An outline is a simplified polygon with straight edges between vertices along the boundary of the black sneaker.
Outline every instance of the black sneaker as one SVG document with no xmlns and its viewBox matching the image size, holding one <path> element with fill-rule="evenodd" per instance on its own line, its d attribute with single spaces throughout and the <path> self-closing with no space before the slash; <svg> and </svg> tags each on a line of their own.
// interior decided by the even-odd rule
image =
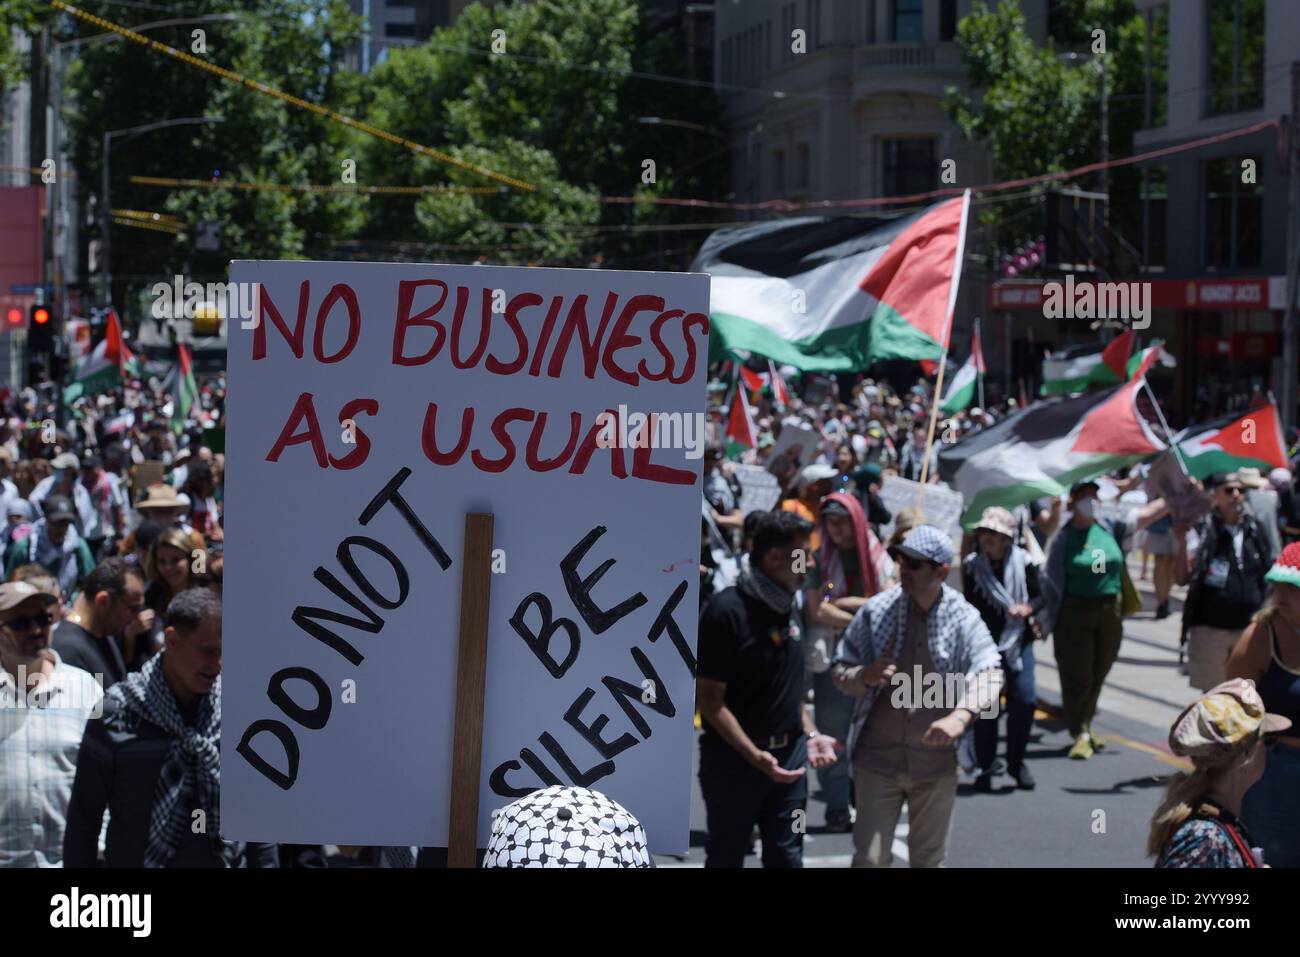
<svg viewBox="0 0 1300 957">
<path fill-rule="evenodd" d="M 827 811 L 825 819 L 825 829 L 830 832 L 839 833 L 851 832 L 853 828 L 853 818 L 849 809 Z"/>
<path fill-rule="evenodd" d="M 994 775 L 991 770 L 984 770 L 978 775 L 973 783 L 973 788 L 976 792 L 987 793 L 992 793 Z"/>
<path fill-rule="evenodd" d="M 1154 616 L 1155 620 L 1162 620 L 1169 617 L 1171 614 L 1168 601 L 1158 605 Z"/>
<path fill-rule="evenodd" d="M 1036 782 L 1027 766 L 1021 766 L 1020 768 L 1010 772 L 1011 776 L 1016 780 L 1018 788 L 1025 790 L 1033 790 L 1036 786 Z"/>
</svg>

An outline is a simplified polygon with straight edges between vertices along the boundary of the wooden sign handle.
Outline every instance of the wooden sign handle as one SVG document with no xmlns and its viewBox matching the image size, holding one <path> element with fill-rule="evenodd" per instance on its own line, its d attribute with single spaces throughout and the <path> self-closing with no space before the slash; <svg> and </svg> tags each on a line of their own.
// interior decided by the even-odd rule
<svg viewBox="0 0 1300 957">
<path fill-rule="evenodd" d="M 469 513 L 465 520 L 457 668 L 448 846 L 448 867 L 453 868 L 475 868 L 484 707 L 493 524 L 493 514 Z"/>
</svg>

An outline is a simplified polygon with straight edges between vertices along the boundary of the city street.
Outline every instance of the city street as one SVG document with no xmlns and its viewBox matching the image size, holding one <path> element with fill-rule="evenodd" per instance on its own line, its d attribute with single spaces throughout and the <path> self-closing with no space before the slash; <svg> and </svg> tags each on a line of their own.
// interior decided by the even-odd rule
<svg viewBox="0 0 1300 957">
<path fill-rule="evenodd" d="M 1109 746 L 1088 762 L 1072 761 L 1065 756 L 1072 742 L 1063 723 L 1052 715 L 1059 705 L 1059 685 L 1050 640 L 1036 646 L 1039 707 L 1027 757 L 1039 786 L 1031 792 L 1017 790 L 1009 777 L 999 776 L 993 794 L 975 794 L 964 775 L 956 804 L 948 864 L 952 867 L 1150 867 L 1153 861 L 1145 855 L 1148 826 L 1168 775 L 1187 765 L 1169 753 L 1166 741 L 1169 725 L 1180 709 L 1197 696 L 1177 667 L 1182 589 L 1174 588 L 1173 615 L 1162 621 L 1153 620 L 1154 599 L 1151 582 L 1139 580 L 1139 558 L 1130 557 L 1130 572 L 1144 599 L 1144 610 L 1126 621 L 1124 643 L 1101 697 L 1095 728 Z M 823 833 L 824 808 L 814 779 L 808 811 L 809 831 L 805 839 L 805 867 L 848 867 L 852 852 L 851 835 Z M 691 849 L 685 860 L 657 857 L 660 867 L 703 867 L 705 816 L 697 778 L 693 780 Z M 894 843 L 895 867 L 906 866 L 906 811 Z M 757 853 L 746 858 L 746 867 L 761 867 Z"/>
</svg>

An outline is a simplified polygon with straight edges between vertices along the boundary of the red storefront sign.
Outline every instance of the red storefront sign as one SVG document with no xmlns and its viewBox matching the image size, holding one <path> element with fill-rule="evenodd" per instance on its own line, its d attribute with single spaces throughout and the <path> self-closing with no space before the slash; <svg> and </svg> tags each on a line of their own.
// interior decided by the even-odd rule
<svg viewBox="0 0 1300 957">
<path fill-rule="evenodd" d="M 1155 308 L 1170 309 L 1235 310 L 1265 309 L 1269 308 L 1269 281 L 1267 277 L 1247 277 L 1249 278 L 1120 280 L 1125 283 L 1140 282 L 1150 286 L 1150 305 Z M 1042 311 L 1045 281 L 1027 280 L 999 281 L 988 288 L 988 305 L 994 309 L 1008 311 Z M 1075 277 L 1075 288 L 1092 281 Z"/>
</svg>

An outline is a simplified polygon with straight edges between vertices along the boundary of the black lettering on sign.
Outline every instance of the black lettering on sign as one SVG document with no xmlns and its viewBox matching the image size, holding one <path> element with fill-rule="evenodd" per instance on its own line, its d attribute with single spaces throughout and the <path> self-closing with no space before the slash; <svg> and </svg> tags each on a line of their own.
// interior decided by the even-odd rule
<svg viewBox="0 0 1300 957">
<path fill-rule="evenodd" d="M 552 607 L 548 598 L 539 591 L 529 595 L 521 601 L 509 622 L 511 626 L 544 665 L 553 678 L 562 678 L 578 657 L 580 645 L 578 628 L 574 622 L 565 618 L 552 619 Z M 564 629 L 569 639 L 568 653 L 562 661 L 557 661 L 550 652 L 550 644 L 555 632 L 560 628 Z M 525 620 L 529 605 L 537 607 L 541 618 L 539 631 L 534 632 Z"/>
<path fill-rule="evenodd" d="M 589 532 L 565 557 L 560 563 L 563 580 L 571 600 L 592 632 L 599 635 L 621 619 L 646 603 L 648 599 L 639 591 L 610 610 L 601 610 L 589 595 L 599 581 L 615 563 L 615 559 L 607 559 L 584 580 L 579 577 L 577 566 L 595 541 L 607 531 L 606 526 L 597 526 Z"/>
<path fill-rule="evenodd" d="M 652 701 L 643 701 L 641 685 L 632 683 L 610 676 L 603 677 L 601 681 L 641 735 L 648 740 L 653 730 L 634 705 L 640 703 L 667 718 L 675 717 L 676 710 L 667 692 L 667 686 L 659 677 L 647 655 L 634 645 L 631 649 L 631 655 L 645 677 L 651 681 L 655 692 Z"/>
<path fill-rule="evenodd" d="M 549 732 L 543 732 L 538 739 L 543 746 L 558 762 L 575 786 L 586 788 L 590 788 L 595 782 L 613 772 L 615 768 L 614 761 L 604 761 L 585 772 L 579 769 Z"/>
<path fill-rule="evenodd" d="M 655 641 L 666 631 L 679 654 L 687 666 L 692 677 L 696 676 L 696 660 L 683 634 L 673 618 L 673 612 L 688 589 L 688 582 L 682 581 L 665 603 L 649 632 L 648 637 L 651 642 Z"/>
<path fill-rule="evenodd" d="M 289 667 L 276 672 L 270 679 L 267 692 L 269 700 L 278 707 L 291 719 L 311 730 L 319 730 L 325 727 L 330 714 L 332 703 L 330 689 L 317 673 L 305 667 Z M 302 680 L 312 685 L 317 697 L 317 704 L 309 711 L 293 700 L 284 688 L 284 682 L 295 679 Z"/>
<path fill-rule="evenodd" d="M 384 624 L 383 620 L 350 591 L 328 570 L 321 566 L 316 569 L 314 577 L 331 592 L 361 613 L 367 619 L 354 618 L 340 612 L 314 606 L 297 606 L 290 619 L 310 635 L 337 651 L 356 667 L 364 660 L 364 656 L 348 641 L 318 623 L 324 621 L 333 622 L 374 634 L 380 633 Z"/>
<path fill-rule="evenodd" d="M 337 551 L 337 558 L 352 579 L 365 593 L 370 600 L 384 609 L 391 610 L 398 608 L 405 600 L 409 591 L 409 577 L 404 567 L 393 552 L 379 541 L 363 536 L 350 536 L 341 542 Z M 364 577 L 351 553 L 352 548 L 359 545 L 384 558 L 394 570 L 399 594 L 396 599 L 387 599 Z"/>
<path fill-rule="evenodd" d="M 602 713 L 589 725 L 582 720 L 581 715 L 586 706 L 595 695 L 595 691 L 587 686 L 564 714 L 564 720 L 580 734 L 604 758 L 609 759 L 639 743 L 634 735 L 625 733 L 612 742 L 606 742 L 600 734 L 609 721 L 608 716 Z"/>
<path fill-rule="evenodd" d="M 403 467 L 374 498 L 361 513 L 359 520 L 361 525 L 366 526 L 382 506 L 391 502 L 443 570 L 447 570 L 452 564 L 451 559 L 434 536 L 422 522 L 398 490 L 413 471 L 408 467 Z"/>
<path fill-rule="evenodd" d="M 269 719 L 259 719 L 248 726 L 235 751 L 246 760 L 265 777 L 283 790 L 290 789 L 296 780 L 299 764 L 299 749 L 293 733 L 287 725 L 277 720 Z M 273 766 L 252 748 L 251 741 L 261 732 L 269 732 L 279 740 L 284 749 L 287 763 L 287 771 L 281 771 Z"/>
<path fill-rule="evenodd" d="M 521 766 L 519 761 L 509 760 L 497 766 L 492 772 L 489 778 L 489 787 L 496 794 L 503 797 L 515 798 L 524 797 L 538 789 L 530 786 L 518 787 L 511 786 L 506 780 L 506 774 L 512 771 L 520 770 Z"/>
</svg>

